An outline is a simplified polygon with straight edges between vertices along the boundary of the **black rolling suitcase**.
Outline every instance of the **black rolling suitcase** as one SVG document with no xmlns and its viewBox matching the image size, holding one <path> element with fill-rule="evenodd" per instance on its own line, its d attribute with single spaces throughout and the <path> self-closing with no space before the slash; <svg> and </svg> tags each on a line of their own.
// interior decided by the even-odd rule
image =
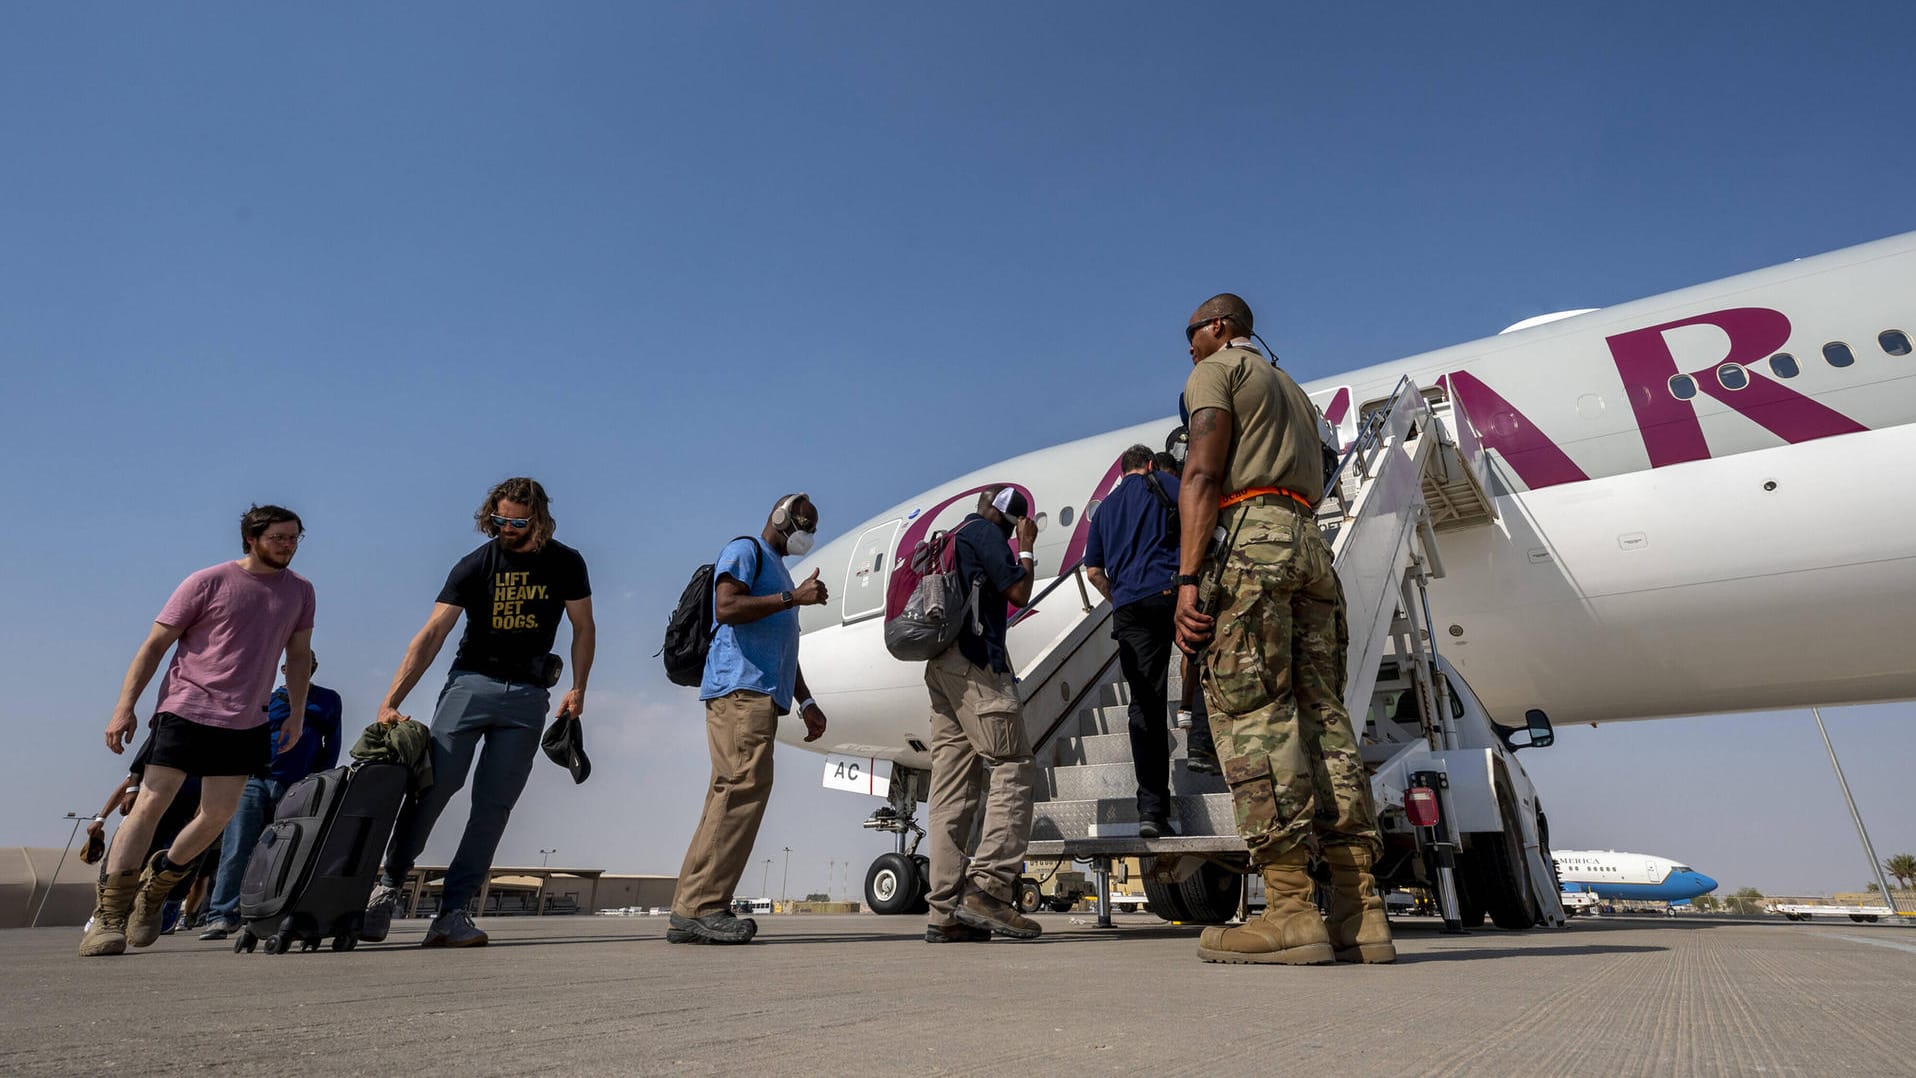
<svg viewBox="0 0 1916 1078">
<path fill-rule="evenodd" d="M 360 763 L 313 774 L 289 787 L 255 847 L 243 876 L 239 910 L 244 926 L 235 941 L 235 952 L 250 952 L 263 940 L 268 953 L 285 953 L 296 942 L 310 952 L 329 936 L 336 952 L 353 949 L 383 853 L 406 794 L 409 768 L 393 763 Z"/>
</svg>

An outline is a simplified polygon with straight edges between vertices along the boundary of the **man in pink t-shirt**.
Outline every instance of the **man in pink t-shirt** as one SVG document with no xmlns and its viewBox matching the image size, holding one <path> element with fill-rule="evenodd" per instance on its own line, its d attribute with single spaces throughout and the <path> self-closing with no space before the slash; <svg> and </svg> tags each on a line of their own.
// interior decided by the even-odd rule
<svg viewBox="0 0 1916 1078">
<path fill-rule="evenodd" d="M 225 829 L 249 778 L 265 772 L 272 759 L 272 740 L 266 709 L 280 657 L 285 654 L 290 714 L 284 725 L 286 747 L 298 742 L 312 665 L 310 643 L 315 604 L 313 585 L 288 568 L 304 532 L 300 518 L 288 509 L 254 505 L 240 520 L 244 557 L 193 573 L 175 589 L 131 663 L 104 739 L 110 751 L 121 754 L 138 728 L 135 706 L 168 649 L 178 644 L 161 684 L 152 729 L 153 749 L 136 803 L 116 835 L 101 878 L 94 919 L 79 948 L 82 956 L 122 954 L 128 946 L 145 947 L 158 938 L 163 900 Z M 140 860 L 159 820 L 190 776 L 201 779 L 200 807 L 168 849 L 155 853 L 142 870 Z"/>
</svg>

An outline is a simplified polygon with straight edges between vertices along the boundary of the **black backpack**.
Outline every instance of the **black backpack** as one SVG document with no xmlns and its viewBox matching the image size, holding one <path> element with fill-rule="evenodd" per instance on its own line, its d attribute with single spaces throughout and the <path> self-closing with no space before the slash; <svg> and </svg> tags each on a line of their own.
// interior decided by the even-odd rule
<svg viewBox="0 0 1916 1078">
<path fill-rule="evenodd" d="M 693 573 L 669 619 L 661 652 L 668 680 L 677 685 L 695 687 L 702 685 L 706 659 L 715 635 L 714 610 L 715 562 L 701 566 Z M 753 536 L 739 536 L 730 542 L 747 539 L 758 545 L 760 567 L 766 553 L 761 542 Z M 755 586 L 757 569 L 749 586 Z"/>
</svg>

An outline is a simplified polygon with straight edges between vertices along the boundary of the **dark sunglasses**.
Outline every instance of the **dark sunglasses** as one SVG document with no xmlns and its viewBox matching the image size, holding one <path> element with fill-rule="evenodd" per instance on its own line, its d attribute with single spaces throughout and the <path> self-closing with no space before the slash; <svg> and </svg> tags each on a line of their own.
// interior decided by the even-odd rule
<svg viewBox="0 0 1916 1078">
<path fill-rule="evenodd" d="M 504 527 L 509 526 L 515 529 L 526 529 L 531 523 L 531 518 L 510 518 L 494 514 L 490 516 L 491 522 L 497 527 Z"/>
<path fill-rule="evenodd" d="M 1186 331 L 1187 344 L 1194 342 L 1195 334 L 1200 330 L 1219 320 L 1218 318 L 1214 317 L 1201 320 L 1188 325 Z"/>
</svg>

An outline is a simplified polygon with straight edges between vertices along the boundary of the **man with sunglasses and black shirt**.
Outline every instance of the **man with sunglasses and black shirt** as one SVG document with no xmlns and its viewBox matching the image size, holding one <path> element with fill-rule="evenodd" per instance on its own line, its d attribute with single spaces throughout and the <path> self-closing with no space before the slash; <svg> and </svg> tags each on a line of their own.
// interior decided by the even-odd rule
<svg viewBox="0 0 1916 1078">
<path fill-rule="evenodd" d="M 511 812 L 532 770 L 549 704 L 548 658 L 562 613 L 572 623 L 571 686 L 558 710 L 580 717 L 594 653 L 595 633 L 587 568 L 580 553 L 552 538 L 555 527 L 545 490 L 537 481 L 519 476 L 495 485 L 474 517 L 478 531 L 492 538 L 453 567 L 425 626 L 414 636 L 377 716 L 386 725 L 410 720 L 397 710 L 437 654 L 463 612 L 467 625 L 432 721 L 433 787 L 406 802 L 395 826 L 379 882 L 370 899 L 359 939 L 375 943 L 387 937 L 401 887 L 426 843 L 436 819 L 473 770 L 472 805 L 466 828 L 444 880 L 439 911 L 428 930 L 423 946 L 479 946 L 489 941 L 463 907 L 480 893 Z"/>
</svg>

